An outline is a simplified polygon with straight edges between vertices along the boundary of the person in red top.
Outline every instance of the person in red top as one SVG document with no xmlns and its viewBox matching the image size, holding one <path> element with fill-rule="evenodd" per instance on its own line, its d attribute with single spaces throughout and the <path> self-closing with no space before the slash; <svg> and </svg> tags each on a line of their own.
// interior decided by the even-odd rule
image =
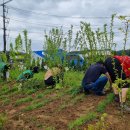
<svg viewBox="0 0 130 130">
<path fill-rule="evenodd" d="M 120 106 L 124 108 L 126 111 L 130 112 L 130 108 L 125 104 L 126 100 L 126 96 L 128 91 L 128 89 L 130 86 L 130 84 L 125 80 L 129 79 L 130 79 L 130 56 L 117 56 L 117 55 L 113 57 L 108 57 L 105 61 L 105 66 L 111 78 L 113 85 L 113 89 L 115 94 L 116 102 L 118 98 L 120 105 Z M 122 95 L 120 96 L 121 98 L 119 99 L 119 92 L 116 88 L 116 84 L 114 84 L 115 82 L 118 78 L 126 81 L 125 82 L 125 84 L 119 84 L 118 87 L 121 88 L 122 92 Z"/>
<path fill-rule="evenodd" d="M 124 72 L 125 73 L 127 78 L 130 78 L 130 56 L 114 56 L 115 59 L 116 57 L 117 61 L 118 59 L 120 63 Z"/>
</svg>

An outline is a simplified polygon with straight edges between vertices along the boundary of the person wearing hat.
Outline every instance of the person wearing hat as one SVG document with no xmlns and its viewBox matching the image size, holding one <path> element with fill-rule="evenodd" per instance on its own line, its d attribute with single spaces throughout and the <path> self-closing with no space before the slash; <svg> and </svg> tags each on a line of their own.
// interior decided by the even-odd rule
<svg viewBox="0 0 130 130">
<path fill-rule="evenodd" d="M 44 76 L 44 82 L 46 86 L 50 86 L 54 87 L 58 82 L 59 84 L 60 78 L 63 82 L 63 70 L 61 65 L 59 65 L 57 66 L 52 68 L 47 70 L 47 71 Z"/>
</svg>

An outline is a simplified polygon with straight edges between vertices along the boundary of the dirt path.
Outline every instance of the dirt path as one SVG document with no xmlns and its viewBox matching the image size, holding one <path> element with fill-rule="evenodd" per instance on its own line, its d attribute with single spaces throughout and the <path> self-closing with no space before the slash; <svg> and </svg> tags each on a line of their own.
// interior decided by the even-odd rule
<svg viewBox="0 0 130 130">
<path fill-rule="evenodd" d="M 13 97 L 8 105 L 6 105 L 0 106 L 0 113 L 6 112 L 5 113 L 7 114 L 8 120 L 5 125 L 5 130 L 68 130 L 68 124 L 72 121 L 76 120 L 76 119 L 85 115 L 88 113 L 95 111 L 96 108 L 99 102 L 104 100 L 106 97 L 104 96 L 100 97 L 100 96 L 79 94 L 75 97 L 72 96 L 68 94 L 63 94 L 65 93 L 61 92 L 60 91 L 61 95 L 56 91 L 52 93 L 47 93 L 44 98 L 39 99 L 35 100 L 36 98 L 36 94 L 34 97 L 34 94 L 30 95 L 28 95 L 33 97 L 35 101 L 39 102 L 43 102 L 44 100 L 49 99 L 50 101 L 43 106 L 39 108 L 35 109 L 31 111 L 23 111 L 23 108 L 24 109 L 31 104 L 33 103 L 31 102 L 27 102 L 17 106 L 15 106 L 15 103 L 18 98 L 22 98 L 26 96 L 18 95 L 13 95 Z M 108 130 L 130 130 L 130 113 L 129 115 L 127 114 L 123 117 L 120 116 L 120 112 L 117 108 L 116 103 L 112 103 L 106 108 L 106 112 L 108 115 L 106 123 L 109 125 Z M 88 124 L 84 124 L 84 126 L 81 126 L 80 130 L 82 130 L 87 127 Z M 41 93 L 45 93 L 44 92 L 40 91 L 36 93 L 38 94 Z M 93 125 L 96 121 L 92 121 Z"/>
<path fill-rule="evenodd" d="M 74 120 L 81 116 L 82 116 L 89 112 L 94 110 L 97 105 L 99 101 L 103 100 L 106 97 L 98 97 L 98 98 L 94 95 L 89 95 L 84 97 L 76 103 L 74 105 L 70 105 L 69 103 L 72 99 L 73 98 L 67 95 L 63 97 L 62 97 L 59 99 L 57 99 L 47 104 L 43 107 L 32 111 L 26 112 L 22 112 L 20 111 L 28 105 L 28 103 L 26 103 L 23 105 L 16 107 L 10 106 L 6 106 L 6 111 L 8 114 L 8 116 L 9 120 L 7 125 L 6 123 L 6 129 L 15 130 L 25 129 L 30 130 L 37 130 L 46 128 L 51 126 L 50 130 L 53 126 L 56 130 L 67 130 L 69 122 Z M 61 108 L 62 105 L 67 102 L 69 102 L 67 103 L 65 108 Z"/>
</svg>

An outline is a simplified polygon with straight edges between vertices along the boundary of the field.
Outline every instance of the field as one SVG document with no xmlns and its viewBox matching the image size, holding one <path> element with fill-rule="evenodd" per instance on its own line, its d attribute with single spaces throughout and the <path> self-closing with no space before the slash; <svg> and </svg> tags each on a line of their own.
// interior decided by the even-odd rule
<svg viewBox="0 0 130 130">
<path fill-rule="evenodd" d="M 93 94 L 86 95 L 83 93 L 79 93 L 79 89 L 83 75 L 83 72 L 70 71 L 65 73 L 65 86 L 60 89 L 50 88 L 46 88 L 43 82 L 43 72 L 35 74 L 34 78 L 30 80 L 23 84 L 23 87 L 20 87 L 18 83 L 13 84 L 13 81 L 7 82 L 1 82 L 0 87 L 0 129 L 7 130 L 130 130 L 130 114 L 126 113 L 122 115 L 118 107 L 118 103 L 114 102 L 114 96 L 112 92 L 110 92 L 105 96 L 97 96 Z M 130 100 L 128 93 L 128 104 Z"/>
</svg>

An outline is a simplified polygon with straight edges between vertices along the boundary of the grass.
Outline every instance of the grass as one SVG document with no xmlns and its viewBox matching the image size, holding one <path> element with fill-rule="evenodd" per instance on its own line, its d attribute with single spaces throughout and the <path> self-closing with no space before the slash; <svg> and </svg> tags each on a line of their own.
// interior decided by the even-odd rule
<svg viewBox="0 0 130 130">
<path fill-rule="evenodd" d="M 110 105 L 111 101 L 112 103 L 114 99 L 114 94 L 110 93 L 111 94 L 107 95 L 106 99 L 100 102 L 97 107 L 97 112 L 103 113 L 105 110 L 105 109 L 109 103 Z"/>
<path fill-rule="evenodd" d="M 43 101 L 45 102 L 40 102 L 36 103 L 36 102 L 29 106 L 28 106 L 25 108 L 22 110 L 26 112 L 27 111 L 31 111 L 38 108 L 42 107 L 51 101 L 52 100 L 47 99 L 45 100 Z"/>
<path fill-rule="evenodd" d="M 4 125 L 7 120 L 7 116 L 3 113 L 1 114 L 0 115 L 0 130 L 2 130 Z"/>
<path fill-rule="evenodd" d="M 78 95 L 78 97 L 77 95 L 74 99 L 72 95 L 71 98 L 73 99 L 68 99 L 67 101 L 63 102 L 61 106 L 59 107 L 58 111 L 59 111 L 66 108 L 70 106 L 72 106 L 76 104 L 80 101 L 86 96 L 84 95 Z"/>
<path fill-rule="evenodd" d="M 7 98 L 2 101 L 2 105 L 4 105 L 4 106 L 9 104 L 11 101 L 11 100 Z"/>
<path fill-rule="evenodd" d="M 80 126 L 86 123 L 87 122 L 88 122 L 96 118 L 97 118 L 97 113 L 93 112 L 91 112 L 89 113 L 84 116 L 80 117 L 74 121 L 70 123 L 69 122 L 68 128 L 69 126 L 69 130 L 74 129 L 76 129 Z"/>
<path fill-rule="evenodd" d="M 44 98 L 42 97 L 46 96 L 42 93 L 39 94 L 35 97 L 38 99 Z"/>
<path fill-rule="evenodd" d="M 15 106 L 21 105 L 21 104 L 32 101 L 34 99 L 32 97 L 28 97 L 26 98 L 18 99 L 15 104 Z"/>
<path fill-rule="evenodd" d="M 5 89 L 3 86 L 0 93 L 0 96 L 10 94 L 15 92 L 19 90 L 17 89 L 19 88 L 15 87 L 11 89 L 8 89 L 10 88 L 5 86 Z"/>
</svg>

